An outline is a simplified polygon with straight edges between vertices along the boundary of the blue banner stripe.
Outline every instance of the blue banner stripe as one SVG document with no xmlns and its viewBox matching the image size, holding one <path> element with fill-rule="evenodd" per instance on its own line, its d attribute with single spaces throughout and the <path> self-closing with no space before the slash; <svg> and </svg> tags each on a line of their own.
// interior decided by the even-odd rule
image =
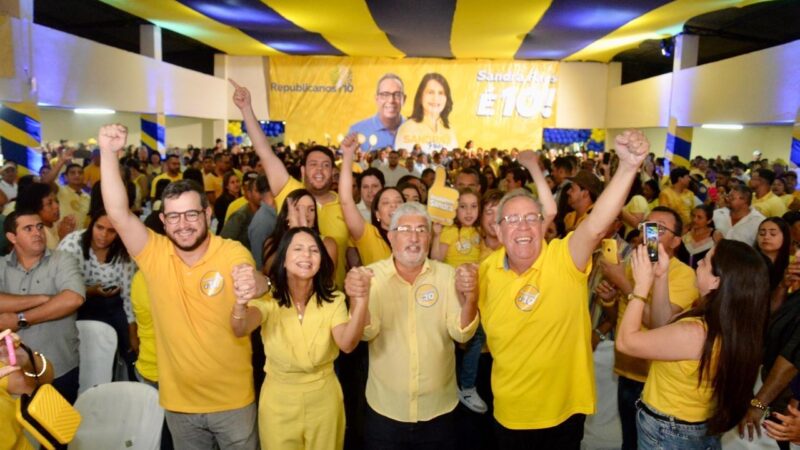
<svg viewBox="0 0 800 450">
<path fill-rule="evenodd" d="M 147 121 L 143 119 L 141 121 L 141 131 L 152 138 L 152 139 L 161 144 L 164 144 L 165 140 L 165 128 L 157 123 Z"/>
<path fill-rule="evenodd" d="M 177 0 L 182 4 L 208 17 L 224 24 L 238 29 L 255 39 L 279 51 L 294 55 L 343 55 L 343 53 L 327 41 L 321 34 L 307 31 L 288 20 L 268 5 L 259 0 Z"/>
<path fill-rule="evenodd" d="M 790 156 L 790 159 L 795 165 L 800 166 L 800 139 L 793 138 L 792 141 Z"/>
<path fill-rule="evenodd" d="M 438 0 L 434 1 L 402 0 L 389 1 L 383 0 L 365 0 L 371 14 L 379 28 L 385 32 L 390 42 L 408 57 L 435 57 L 452 58 L 453 54 L 450 45 L 451 31 L 453 27 L 453 19 L 455 12 L 456 0 Z"/>
<path fill-rule="evenodd" d="M 540 20 L 525 37 L 514 58 L 519 59 L 542 59 L 559 60 L 573 54 L 612 32 L 634 19 L 670 2 L 669 0 L 554 0 Z"/>
<path fill-rule="evenodd" d="M 682 157 L 689 161 L 691 151 L 691 142 L 686 141 L 675 136 L 667 133 L 667 141 L 666 145 L 668 150 L 674 155 Z"/>
<path fill-rule="evenodd" d="M 39 142 L 41 142 L 41 126 L 38 121 L 26 115 L 7 107 L 0 108 L 0 119 L 8 123 L 14 127 L 26 133 Z"/>
<path fill-rule="evenodd" d="M 42 154 L 35 150 L 19 144 L 0 136 L 0 146 L 2 146 L 3 157 L 7 160 L 12 161 L 18 165 L 25 167 L 35 174 L 39 173 L 43 164 L 43 159 Z"/>
</svg>

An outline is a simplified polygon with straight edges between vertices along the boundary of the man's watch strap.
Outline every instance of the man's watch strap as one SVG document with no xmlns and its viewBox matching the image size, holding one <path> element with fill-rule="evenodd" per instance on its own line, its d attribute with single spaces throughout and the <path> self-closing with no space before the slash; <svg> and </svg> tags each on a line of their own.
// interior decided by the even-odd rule
<svg viewBox="0 0 800 450">
<path fill-rule="evenodd" d="M 17 325 L 19 329 L 25 329 L 29 327 L 29 323 L 25 317 L 24 313 L 20 311 L 17 315 L 18 320 Z"/>
</svg>

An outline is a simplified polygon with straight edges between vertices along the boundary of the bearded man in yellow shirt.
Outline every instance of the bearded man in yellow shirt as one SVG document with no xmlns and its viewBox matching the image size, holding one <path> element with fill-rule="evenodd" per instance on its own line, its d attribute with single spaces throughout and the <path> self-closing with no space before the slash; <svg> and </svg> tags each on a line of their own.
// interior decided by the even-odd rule
<svg viewBox="0 0 800 450">
<path fill-rule="evenodd" d="M 479 309 L 489 348 L 494 358 L 491 383 L 494 396 L 495 429 L 498 448 L 561 449 L 580 449 L 586 414 L 594 414 L 596 399 L 592 354 L 587 282 L 592 254 L 610 225 L 622 209 L 626 196 L 642 162 L 649 151 L 649 143 L 640 131 L 627 131 L 616 138 L 615 147 L 620 158 L 619 169 L 597 201 L 592 213 L 564 238 L 545 242 L 542 226 L 543 212 L 540 203 L 524 191 L 509 192 L 500 203 L 495 227 L 503 247 L 493 253 L 481 264 L 479 274 L 480 286 Z"/>
</svg>

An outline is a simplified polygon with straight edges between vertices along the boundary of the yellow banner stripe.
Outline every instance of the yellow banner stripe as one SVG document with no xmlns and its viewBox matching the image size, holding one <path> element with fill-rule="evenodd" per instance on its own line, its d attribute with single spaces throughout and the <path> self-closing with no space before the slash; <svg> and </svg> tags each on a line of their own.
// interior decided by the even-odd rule
<svg viewBox="0 0 800 450">
<path fill-rule="evenodd" d="M 35 102 L 29 101 L 31 102 L 3 102 L 2 105 L 3 108 L 8 108 L 33 119 L 40 122 L 40 112 L 38 106 Z"/>
<path fill-rule="evenodd" d="M 609 34 L 566 58 L 567 61 L 586 60 L 608 62 L 619 52 L 636 47 L 644 40 L 653 39 L 661 39 L 676 35 L 681 32 L 686 21 L 698 15 L 730 7 L 741 7 L 769 0 L 676 0 L 633 20 Z"/>
<path fill-rule="evenodd" d="M 237 55 L 278 55 L 284 54 L 254 39 L 237 29 L 220 23 L 201 14 L 173 0 L 101 0 L 101 1 L 131 14 L 145 19 L 160 27 L 188 36 L 228 54 Z"/>
<path fill-rule="evenodd" d="M 35 139 L 23 131 L 0 119 L 0 135 L 7 139 L 20 145 L 34 148 L 38 148 L 41 145 Z"/>
<path fill-rule="evenodd" d="M 286 19 L 298 26 L 310 32 L 318 33 L 332 45 L 344 53 L 351 56 L 381 56 L 401 58 L 406 55 L 392 45 L 385 32 L 377 26 L 364 0 L 309 0 L 301 2 L 294 0 L 261 0 Z"/>
<path fill-rule="evenodd" d="M 489 4 L 482 0 L 459 0 L 456 5 L 451 34 L 451 50 L 455 58 L 484 58 L 513 59 L 523 40 L 539 21 L 550 6 L 553 0 L 498 0 Z"/>
<path fill-rule="evenodd" d="M 793 132 L 792 133 L 793 139 L 800 140 L 800 108 L 798 108 L 798 112 L 795 121 L 793 128 Z"/>
<path fill-rule="evenodd" d="M 148 147 L 154 150 L 159 150 L 159 147 L 154 138 L 144 133 L 141 134 L 141 139 L 142 143 L 146 145 Z"/>
<path fill-rule="evenodd" d="M 693 127 L 689 126 L 689 127 L 678 126 L 677 119 L 673 117 L 670 119 L 668 127 L 668 133 L 684 141 L 691 143 L 693 136 Z"/>
<path fill-rule="evenodd" d="M 144 120 L 148 122 L 155 123 L 161 126 L 165 126 L 165 120 L 166 116 L 163 114 L 141 114 L 140 116 L 141 120 Z"/>
</svg>

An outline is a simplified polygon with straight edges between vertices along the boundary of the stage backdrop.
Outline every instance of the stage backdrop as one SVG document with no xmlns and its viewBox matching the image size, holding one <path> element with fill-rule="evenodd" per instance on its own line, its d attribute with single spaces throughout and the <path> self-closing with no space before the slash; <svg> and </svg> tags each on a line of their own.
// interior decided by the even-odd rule
<svg viewBox="0 0 800 450">
<path fill-rule="evenodd" d="M 415 95 L 424 76 L 430 73 L 439 73 L 450 87 L 452 110 L 449 115 L 449 137 L 463 148 L 467 140 L 474 140 L 474 146 L 506 148 L 533 148 L 541 146 L 542 128 L 554 126 L 558 62 L 542 61 L 410 59 L 351 57 L 312 57 L 276 56 L 269 58 L 269 103 L 270 119 L 286 121 L 286 141 L 297 143 L 312 139 L 318 142 L 336 144 L 340 135 L 345 134 L 356 123 L 375 116 L 378 109 L 376 101 L 377 83 L 387 73 L 397 74 L 403 81 L 406 96 L 402 111 L 403 117 L 408 118 L 414 109 Z M 404 132 L 404 137 L 426 141 L 424 134 L 417 125 L 412 133 Z M 375 149 L 378 139 L 365 135 L 363 149 Z M 443 143 L 435 144 L 427 142 L 418 142 L 428 151 L 451 146 Z"/>
</svg>

